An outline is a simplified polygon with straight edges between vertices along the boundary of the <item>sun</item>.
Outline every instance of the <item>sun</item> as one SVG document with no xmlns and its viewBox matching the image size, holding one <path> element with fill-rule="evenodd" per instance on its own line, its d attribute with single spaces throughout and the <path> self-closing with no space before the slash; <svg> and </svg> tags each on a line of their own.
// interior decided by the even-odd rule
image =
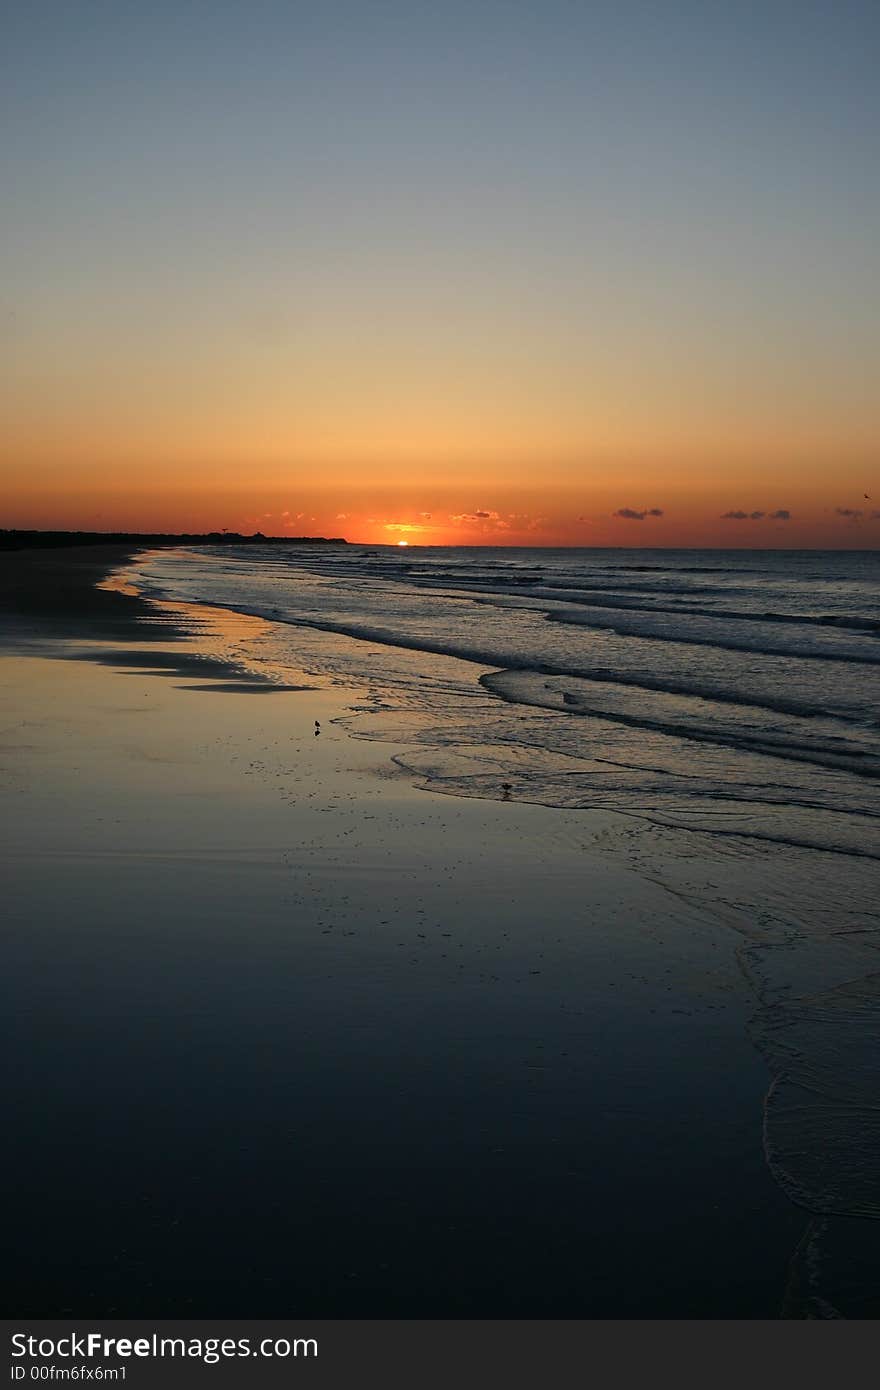
<svg viewBox="0 0 880 1390">
<path fill-rule="evenodd" d="M 400 547 L 407 547 L 409 543 L 405 540 L 401 540 L 396 543 Z"/>
</svg>

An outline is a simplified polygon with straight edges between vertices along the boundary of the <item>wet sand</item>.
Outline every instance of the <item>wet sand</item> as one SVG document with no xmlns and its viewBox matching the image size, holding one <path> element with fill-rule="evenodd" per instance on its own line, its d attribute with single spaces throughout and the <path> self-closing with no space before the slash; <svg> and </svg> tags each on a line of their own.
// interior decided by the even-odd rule
<svg viewBox="0 0 880 1390">
<path fill-rule="evenodd" d="M 114 638 L 131 634 L 138 619 L 150 617 L 150 607 L 146 602 L 130 594 L 99 588 L 99 584 L 113 568 L 121 564 L 134 553 L 130 548 L 110 545 L 63 548 L 54 550 L 26 549 L 0 552 L 0 614 L 3 620 L 5 650 L 16 643 L 74 637 Z"/>
<path fill-rule="evenodd" d="M 355 740 L 332 721 L 349 713 L 351 695 L 303 672 L 283 690 L 212 656 L 210 625 L 259 622 L 205 612 L 203 640 L 124 593 L 96 599 L 93 584 L 112 557 L 57 554 L 3 557 L 2 593 L 18 614 L 0 664 L 2 795 L 10 828 L 2 847 L 12 1005 L 9 1168 L 14 1194 L 5 1304 L 16 1315 L 222 1316 L 777 1317 L 785 1296 L 789 1261 L 807 1222 L 774 1184 L 762 1156 L 760 1115 L 768 1071 L 746 1034 L 754 1000 L 739 968 L 730 931 L 594 845 L 605 816 L 447 798 L 421 790 L 391 760 L 395 747 Z"/>
</svg>

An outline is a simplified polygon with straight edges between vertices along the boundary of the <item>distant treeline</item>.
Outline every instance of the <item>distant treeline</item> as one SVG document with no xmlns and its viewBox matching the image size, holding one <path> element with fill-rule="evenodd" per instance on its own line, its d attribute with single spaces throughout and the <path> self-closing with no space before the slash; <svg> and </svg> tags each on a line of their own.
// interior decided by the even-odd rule
<svg viewBox="0 0 880 1390">
<path fill-rule="evenodd" d="M 259 532 L 248 535 L 226 531 L 199 534 L 63 531 L 48 531 L 9 529 L 0 529 L 0 550 L 95 545 L 157 546 L 237 545 L 257 544 L 286 546 L 293 545 L 347 545 L 345 538 L 304 537 L 268 537 Z"/>
</svg>

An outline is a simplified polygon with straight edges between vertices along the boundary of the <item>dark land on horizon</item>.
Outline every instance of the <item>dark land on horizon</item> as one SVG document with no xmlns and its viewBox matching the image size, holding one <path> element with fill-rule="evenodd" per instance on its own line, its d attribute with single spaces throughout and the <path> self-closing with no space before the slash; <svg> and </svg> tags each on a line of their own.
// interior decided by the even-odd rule
<svg viewBox="0 0 880 1390">
<path fill-rule="evenodd" d="M 130 547 L 150 547 L 185 545 L 191 546 L 232 544 L 239 545 L 255 544 L 266 545 L 344 545 L 348 542 L 343 537 L 289 537 L 267 536 L 259 531 L 249 535 L 224 530 L 205 533 L 177 533 L 52 531 L 0 528 L 0 550 L 66 547 L 84 545 L 112 545 Z"/>
</svg>

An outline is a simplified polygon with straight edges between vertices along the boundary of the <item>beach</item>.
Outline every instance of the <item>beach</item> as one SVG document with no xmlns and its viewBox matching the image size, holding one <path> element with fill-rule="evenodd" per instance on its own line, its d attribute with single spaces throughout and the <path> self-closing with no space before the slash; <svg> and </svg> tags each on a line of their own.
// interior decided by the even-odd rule
<svg viewBox="0 0 880 1390">
<path fill-rule="evenodd" d="M 735 917 L 743 866 L 692 841 L 689 856 L 671 853 L 671 829 L 636 823 L 616 810 L 530 804 L 516 798 L 439 794 L 405 742 L 356 735 L 368 696 L 309 664 L 261 669 L 234 653 L 274 652 L 273 623 L 249 613 L 152 601 L 126 589 L 94 587 L 131 560 L 125 552 L 2 556 L 6 641 L 0 658 L 11 1047 L 11 1313 L 31 1316 L 596 1317 L 762 1317 L 822 1315 L 803 1269 L 817 1216 L 769 1157 L 763 1119 L 780 1017 L 767 1018 L 768 989 L 792 990 L 767 937 Z M 776 942 L 825 988 L 865 978 L 859 938 L 831 960 L 781 931 Z M 768 859 L 749 871 L 784 899 L 787 869 Z M 870 1279 L 849 1294 L 856 1307 Z"/>
</svg>

